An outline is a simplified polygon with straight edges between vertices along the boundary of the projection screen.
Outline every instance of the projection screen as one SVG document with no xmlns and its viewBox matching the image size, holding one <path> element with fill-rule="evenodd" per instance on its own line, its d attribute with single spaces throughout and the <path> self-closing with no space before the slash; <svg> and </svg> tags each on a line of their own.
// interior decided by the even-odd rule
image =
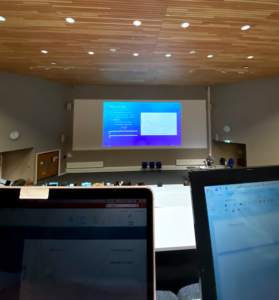
<svg viewBox="0 0 279 300">
<path fill-rule="evenodd" d="M 91 100 L 74 100 L 74 107 L 73 138 L 73 150 L 94 150 L 139 149 L 192 148 L 207 148 L 206 104 L 206 100 L 163 101 L 143 100 L 128 101 L 102 100 Z"/>
</svg>

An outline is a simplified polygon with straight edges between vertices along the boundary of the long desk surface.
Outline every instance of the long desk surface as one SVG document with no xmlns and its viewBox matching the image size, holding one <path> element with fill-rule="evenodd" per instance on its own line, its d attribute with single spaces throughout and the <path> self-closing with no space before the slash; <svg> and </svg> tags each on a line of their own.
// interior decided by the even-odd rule
<svg viewBox="0 0 279 300">
<path fill-rule="evenodd" d="M 155 251 L 169 251 L 176 250 L 195 249 L 196 247 L 194 229 L 190 189 L 189 186 L 177 185 L 164 185 L 163 187 L 159 187 L 151 185 L 154 195 L 155 213 Z"/>
</svg>

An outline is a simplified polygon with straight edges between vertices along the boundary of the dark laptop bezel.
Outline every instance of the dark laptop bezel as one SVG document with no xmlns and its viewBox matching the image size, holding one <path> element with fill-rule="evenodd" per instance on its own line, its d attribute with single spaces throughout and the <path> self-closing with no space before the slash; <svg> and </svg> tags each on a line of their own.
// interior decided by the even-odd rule
<svg viewBox="0 0 279 300">
<path fill-rule="evenodd" d="M 155 265 L 154 230 L 154 220 L 153 216 L 154 214 L 153 195 L 151 190 L 147 187 L 89 187 L 30 187 L 36 189 L 49 189 L 49 197 L 47 200 L 27 199 L 19 199 L 21 187 L 0 187 L 0 208 L 22 208 L 26 207 L 31 208 L 60 208 L 54 205 L 59 200 L 63 201 L 72 200 L 85 200 L 118 199 L 147 199 L 147 281 L 147 299 L 151 300 L 155 299 Z"/>
<path fill-rule="evenodd" d="M 270 181 L 279 180 L 279 166 L 270 166 L 268 167 L 256 167 L 250 168 L 228 169 L 200 170 L 193 170 L 189 171 L 189 176 L 192 195 L 192 202 L 197 253 L 198 258 L 201 283 L 202 297 L 203 300 L 218 300 L 217 295 L 215 276 L 213 258 L 211 241 L 205 194 L 204 187 L 207 186 L 222 185 Z"/>
</svg>

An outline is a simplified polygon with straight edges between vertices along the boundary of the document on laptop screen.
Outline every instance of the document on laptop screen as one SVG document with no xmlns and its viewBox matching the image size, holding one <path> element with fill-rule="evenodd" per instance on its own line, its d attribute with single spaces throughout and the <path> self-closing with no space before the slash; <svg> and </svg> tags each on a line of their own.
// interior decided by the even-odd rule
<svg viewBox="0 0 279 300">
<path fill-rule="evenodd" d="M 205 187 L 205 191 L 212 247 L 217 293 L 218 300 L 230 300 L 241 299 L 250 300 L 279 299 L 279 211 L 279 181 L 264 182 L 215 186 L 209 186 Z"/>
<path fill-rule="evenodd" d="M 118 200 L 112 201 L 101 200 L 91 204 L 90 208 L 75 208 L 76 202 L 68 204 L 68 208 L 48 208 L 0 209 L 0 299 L 23 300 L 74 300 L 139 299 L 147 299 L 147 229 L 146 200 Z"/>
</svg>

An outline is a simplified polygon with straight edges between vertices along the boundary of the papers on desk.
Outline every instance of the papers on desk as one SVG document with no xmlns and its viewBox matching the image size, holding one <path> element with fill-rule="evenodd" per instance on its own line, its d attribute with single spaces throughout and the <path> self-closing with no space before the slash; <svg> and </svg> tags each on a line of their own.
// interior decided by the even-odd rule
<svg viewBox="0 0 279 300">
<path fill-rule="evenodd" d="M 180 207 L 191 206 L 191 200 L 190 187 L 188 186 L 184 186 L 182 184 L 178 185 L 165 185 L 161 187 L 158 187 L 154 185 L 149 186 L 152 188 L 154 195 L 154 203 L 156 208 L 163 207 Z"/>
<path fill-rule="evenodd" d="M 190 187 L 181 185 L 164 185 L 163 187 L 151 186 L 154 194 L 155 212 L 155 251 L 167 251 L 187 249 L 196 249 L 195 239 L 193 217 L 191 199 Z"/>
<path fill-rule="evenodd" d="M 194 249 L 196 248 L 194 228 L 193 220 L 192 207 L 167 207 L 163 208 L 155 208 L 155 251 L 165 251 Z"/>
</svg>

